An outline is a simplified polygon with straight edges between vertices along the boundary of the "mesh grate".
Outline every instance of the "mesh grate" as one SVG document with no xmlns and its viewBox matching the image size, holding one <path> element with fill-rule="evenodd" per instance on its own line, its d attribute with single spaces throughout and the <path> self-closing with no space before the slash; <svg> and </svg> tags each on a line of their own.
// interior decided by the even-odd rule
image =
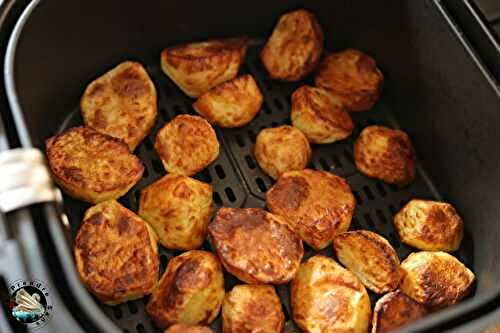
<svg viewBox="0 0 500 333">
<path fill-rule="evenodd" d="M 264 103 L 261 111 L 249 125 L 238 129 L 216 129 L 217 135 L 221 144 L 219 157 L 214 163 L 194 177 L 213 185 L 214 200 L 217 207 L 265 207 L 265 193 L 274 181 L 260 170 L 253 155 L 253 148 L 257 134 L 261 129 L 289 123 L 290 97 L 293 91 L 303 83 L 283 83 L 269 80 L 258 58 L 259 44 L 249 47 L 247 54 L 247 62 L 242 66 L 241 73 L 251 73 L 258 83 L 264 96 Z M 387 238 L 403 260 L 412 250 L 400 243 L 392 225 L 392 217 L 410 198 L 436 198 L 433 188 L 420 170 L 414 182 L 405 188 L 400 188 L 367 178 L 357 172 L 353 160 L 352 144 L 363 127 L 373 124 L 396 126 L 383 96 L 374 109 L 368 112 L 351 114 L 357 127 L 349 139 L 331 144 L 313 146 L 313 155 L 310 167 L 320 170 L 330 171 L 346 178 L 357 200 L 357 205 L 350 230 L 367 229 L 377 232 Z M 142 188 L 163 176 L 165 172 L 161 162 L 154 149 L 154 142 L 157 132 L 164 124 L 177 115 L 186 113 L 195 114 L 191 106 L 193 100 L 186 96 L 163 74 L 158 66 L 152 66 L 147 69 L 155 84 L 158 94 L 158 105 L 159 115 L 155 127 L 135 152 L 145 164 L 144 178 L 120 201 L 126 206 L 137 212 L 139 195 Z M 102 308 L 123 331 L 129 333 L 162 332 L 152 322 L 145 312 L 146 298 L 113 307 L 103 305 Z M 71 223 L 73 235 L 76 235 L 83 213 L 89 206 L 65 196 L 65 209 Z M 289 290 L 288 286 L 278 286 L 277 291 L 282 301 L 286 319 L 286 328 L 295 328 L 290 319 Z M 462 247 L 457 253 L 457 257 L 472 268 L 471 243 L 466 234 Z M 60 130 L 82 124 L 80 112 L 78 108 L 69 115 Z M 169 259 L 181 253 L 180 251 L 171 251 L 160 247 L 161 274 L 163 272 Z M 229 274 L 225 274 L 226 291 L 239 282 Z M 221 321 L 219 316 L 212 326 L 216 332 L 221 332 Z M 305 245 L 305 259 L 318 253 Z M 333 250 L 329 246 L 322 254 L 333 256 Z M 209 243 L 205 242 L 203 249 L 211 250 Z M 372 303 L 377 299 L 376 295 L 371 294 Z"/>
</svg>

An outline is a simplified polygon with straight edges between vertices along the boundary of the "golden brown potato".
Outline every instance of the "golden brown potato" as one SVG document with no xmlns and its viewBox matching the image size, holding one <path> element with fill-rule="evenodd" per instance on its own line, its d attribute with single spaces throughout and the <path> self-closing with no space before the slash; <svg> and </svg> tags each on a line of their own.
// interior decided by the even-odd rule
<svg viewBox="0 0 500 333">
<path fill-rule="evenodd" d="M 126 144 L 120 140 L 101 133 L 87 127 L 75 127 L 48 139 L 46 143 L 46 152 L 50 169 L 54 179 L 66 193 L 75 198 L 92 203 L 97 203 L 108 200 L 119 198 L 126 193 L 142 178 L 144 167 L 140 160 L 132 154 Z"/>
<path fill-rule="evenodd" d="M 225 269 L 242 281 L 255 284 L 262 283 L 283 284 L 289 282 L 295 274 L 299 266 L 304 252 L 302 243 L 289 228 L 281 218 L 258 208 L 221 208 L 208 228 L 212 243 Z"/>
<path fill-rule="evenodd" d="M 396 252 L 387 240 L 381 236 L 373 232 L 365 230 L 360 230 L 356 231 L 346 232 L 340 234 L 335 237 L 333 243 L 336 255 L 339 261 L 359 278 L 362 283 L 369 289 L 380 294 L 396 289 L 402 277 L 403 272 L 400 267 L 400 263 L 399 258 Z"/>
<path fill-rule="evenodd" d="M 323 249 L 331 243 L 336 234 L 346 231 L 350 225 L 356 201 L 347 182 L 342 178 L 332 173 L 306 169 L 301 171 L 293 171 L 284 173 L 266 194 L 266 205 L 272 213 L 285 217 L 286 221 L 299 237 L 316 250 Z"/>
<path fill-rule="evenodd" d="M 426 308 L 422 305 L 416 302 L 399 290 L 396 290 L 385 295 L 378 300 L 374 309 L 372 321 L 372 333 L 388 333 L 394 331 L 399 328 L 423 317 L 427 314 Z"/>
<path fill-rule="evenodd" d="M 475 278 L 474 273 L 453 256 L 445 252 L 431 252 L 424 251 L 410 254 L 401 264 L 401 268 L 406 272 L 399 288 L 406 294 L 418 302 L 427 306 L 432 309 L 439 309 L 456 303 L 467 295 Z"/>
<path fill-rule="evenodd" d="M 283 173 L 288 171 L 303 170 L 309 164 L 312 153 L 309 143 L 306 137 L 299 129 L 287 125 L 284 125 L 272 128 L 266 128 L 260 131 L 257 136 L 254 151 L 257 162 L 263 171 L 271 177 L 277 179 Z"/>
<path fill-rule="evenodd" d="M 122 140 L 128 145 L 132 152 L 149 132 L 153 126 L 157 115 L 157 100 L 155 87 L 144 68 L 139 62 L 125 61 L 89 84 L 81 98 L 80 105 L 85 125 L 91 127 L 100 132 Z"/>
<path fill-rule="evenodd" d="M 354 157 L 356 166 L 361 172 L 367 176 L 379 179 L 387 183 L 399 185 L 405 185 L 413 181 L 415 174 L 415 155 L 413 147 L 407 134 L 402 131 L 380 126 L 369 126 L 364 128 L 354 145 Z"/>
<path fill-rule="evenodd" d="M 146 308 L 147 312 L 159 327 L 164 327 L 178 323 L 193 325 L 206 325 L 211 323 L 218 314 L 224 298 L 224 282 L 222 269 L 218 260 L 212 253 L 206 251 L 192 250 L 171 259 L 159 283 L 153 292 Z"/>
<path fill-rule="evenodd" d="M 291 98 L 292 102 L 291 119 L 293 126 L 301 130 L 312 143 L 322 144 L 329 143 L 344 139 L 350 136 L 354 128 L 354 124 L 350 116 L 344 107 L 341 100 L 336 96 L 324 89 L 304 85 L 298 89 L 293 93 Z"/>
<path fill-rule="evenodd" d="M 304 333 L 336 333 L 340 332 L 363 333 L 368 332 L 371 313 L 370 301 L 366 290 L 359 280 L 350 272 L 342 267 L 329 257 L 317 255 L 312 257 L 302 264 L 291 285 L 291 302 L 294 321 Z"/>
<path fill-rule="evenodd" d="M 180 324 L 176 324 L 171 326 L 163 333 L 213 333 L 213 332 L 209 327 L 205 326 L 190 325 Z"/>
<path fill-rule="evenodd" d="M 251 75 L 246 74 L 221 84 L 213 88 L 199 97 L 193 105 L 193 107 L 199 114 L 205 118 L 212 124 L 227 128 L 241 127 L 249 123 L 256 115 L 259 112 L 263 102 L 263 97 L 255 80 Z"/>
<path fill-rule="evenodd" d="M 458 250 L 464 234 L 464 226 L 462 220 L 451 204 L 427 200 L 412 199 L 394 216 L 394 224 L 397 231 L 402 242 L 418 249 L 429 251 L 441 251 L 452 252 Z"/>
<path fill-rule="evenodd" d="M 254 332 L 269 333 L 281 333 L 284 325 L 284 316 L 279 298 L 274 288 L 269 285 L 236 285 L 230 292 L 226 294 L 222 308 L 223 333 L 250 333 Z"/>
<path fill-rule="evenodd" d="M 176 46 L 164 49 L 161 54 L 161 64 L 163 72 L 185 93 L 191 97 L 197 97 L 208 91 L 219 84 L 232 79 L 237 75 L 240 65 L 244 62 L 248 40 L 244 38 L 231 38 L 189 43 Z"/>
<path fill-rule="evenodd" d="M 215 132 L 211 125 L 204 119 L 198 116 L 184 115 L 179 115 L 169 122 L 158 132 L 155 144 L 155 148 L 163 162 L 164 167 L 170 173 L 191 176 L 199 172 L 209 165 L 218 157 L 219 151 L 219 143 Z"/>
<path fill-rule="evenodd" d="M 199 248 L 202 244 L 205 238 L 213 207 L 213 193 L 211 185 L 202 182 L 186 176 L 168 174 L 142 190 L 140 198 L 139 215 L 153 227 L 159 237 L 159 241 L 164 247 L 172 249 L 187 250 Z"/>
<path fill-rule="evenodd" d="M 280 18 L 272 33 L 261 52 L 260 58 L 271 78 L 276 79 L 290 81 L 297 81 L 301 79 L 311 72 L 318 65 L 323 49 L 323 34 L 320 26 L 313 14 L 305 10 L 301 9 L 284 14 Z"/>
<path fill-rule="evenodd" d="M 327 55 L 322 61 L 319 66 L 318 72 L 315 78 L 315 82 L 316 86 L 324 88 L 333 92 L 342 100 L 346 108 L 350 111 L 362 111 L 371 109 L 379 97 L 383 84 L 384 78 L 382 73 L 377 67 L 374 59 L 358 50 L 348 49 L 341 52 Z"/>
<path fill-rule="evenodd" d="M 74 251 L 77 270 L 83 283 L 99 300 L 108 305 L 113 305 L 140 298 L 152 292 L 158 280 L 159 270 L 159 261 L 156 235 L 152 229 L 138 216 L 114 200 L 110 200 L 98 204 L 88 209 L 84 216 L 84 220 L 75 239 Z"/>
</svg>

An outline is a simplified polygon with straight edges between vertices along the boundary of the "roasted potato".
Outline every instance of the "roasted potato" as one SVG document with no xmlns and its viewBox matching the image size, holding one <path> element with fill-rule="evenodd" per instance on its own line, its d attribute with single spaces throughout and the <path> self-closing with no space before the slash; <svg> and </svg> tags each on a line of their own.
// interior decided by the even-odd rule
<svg viewBox="0 0 500 333">
<path fill-rule="evenodd" d="M 452 252 L 458 249 L 463 238 L 464 230 L 463 221 L 456 211 L 453 206 L 447 203 L 427 200 L 412 199 L 394 216 L 394 224 L 397 231 L 402 242 L 406 244 L 421 250 L 432 251 L 441 251 Z"/>
<path fill-rule="evenodd" d="M 354 274 L 343 268 L 332 259 L 321 255 L 315 255 L 302 264 L 291 284 L 291 304 L 293 312 L 293 320 L 304 333 L 334 333 L 341 332 L 364 333 L 368 332 L 371 313 L 370 300 L 365 288 Z"/>
<path fill-rule="evenodd" d="M 374 309 L 372 321 L 372 333 L 386 333 L 394 331 L 399 328 L 425 316 L 427 313 L 427 309 L 422 305 L 416 302 L 399 290 L 396 290 L 385 295 L 378 300 Z"/>
<path fill-rule="evenodd" d="M 396 289 L 402 277 L 403 272 L 400 267 L 400 263 L 399 258 L 396 252 L 387 240 L 381 236 L 373 232 L 365 230 L 359 230 L 357 231 L 343 232 L 335 237 L 333 243 L 335 252 L 338 259 L 343 265 L 356 275 L 363 284 L 369 289 L 378 294 L 384 293 Z"/>
<path fill-rule="evenodd" d="M 371 109 L 379 97 L 383 84 L 384 78 L 382 72 L 378 69 L 374 59 L 358 50 L 348 49 L 341 52 L 330 54 L 325 57 L 320 64 L 315 79 L 316 86 L 324 88 L 333 92 L 342 100 L 345 107 L 350 111 L 362 111 Z"/>
<path fill-rule="evenodd" d="M 260 54 L 261 60 L 271 78 L 288 81 L 297 81 L 301 79 L 311 72 L 318 65 L 323 49 L 323 34 L 320 26 L 313 14 L 302 9 L 289 12 L 281 16 L 271 35 L 265 45 Z"/>
<path fill-rule="evenodd" d="M 367 176 L 378 179 L 390 184 L 405 185 L 413 181 L 415 174 L 415 155 L 413 147 L 407 134 L 402 131 L 380 126 L 367 126 L 361 133 L 355 142 L 354 147 L 354 157 L 356 166 L 358 170 Z"/>
<path fill-rule="evenodd" d="M 152 292 L 158 280 L 159 270 L 159 263 L 157 241 L 154 231 L 138 216 L 114 200 L 110 200 L 98 204 L 90 208 L 85 212 L 84 219 L 75 239 L 74 252 L 77 270 L 84 285 L 102 302 L 109 305 L 113 305 L 140 298 Z"/>
<path fill-rule="evenodd" d="M 213 332 L 209 327 L 205 326 L 190 325 L 180 324 L 176 324 L 171 326 L 163 333 L 213 333 Z"/>
<path fill-rule="evenodd" d="M 88 127 L 75 127 L 50 138 L 46 142 L 46 151 L 48 162 L 53 178 L 67 194 L 75 198 L 91 203 L 95 203 L 118 198 L 126 193 L 142 178 L 144 167 L 140 160 L 132 154 L 126 144 L 120 140 L 96 131 Z"/>
<path fill-rule="evenodd" d="M 159 237 L 159 242 L 165 247 L 170 249 L 187 250 L 199 248 L 202 244 L 206 236 L 208 224 L 210 220 L 213 207 L 213 193 L 211 185 L 202 182 L 189 177 L 180 175 L 169 174 L 145 188 L 141 192 L 139 208 L 139 215 L 153 227 Z"/>
<path fill-rule="evenodd" d="M 161 56 L 161 66 L 164 73 L 188 96 L 196 98 L 219 84 L 232 79 L 237 75 L 240 65 L 244 62 L 248 40 L 244 37 L 240 38 L 231 38 L 189 43 L 167 48 L 162 51 Z"/>
<path fill-rule="evenodd" d="M 83 118 L 85 125 L 91 127 L 100 132 L 122 140 L 128 145 L 132 152 L 149 132 L 153 126 L 157 115 L 157 100 L 155 87 L 144 68 L 139 62 L 125 61 L 92 82 L 87 87 L 81 99 L 80 104 Z"/>
<path fill-rule="evenodd" d="M 405 275 L 399 288 L 406 294 L 418 302 L 432 309 L 439 309 L 456 303 L 467 295 L 475 278 L 474 273 L 453 256 L 445 252 L 433 252 L 421 251 L 423 252 L 412 253 L 402 262 L 401 267 L 404 271 Z"/>
<path fill-rule="evenodd" d="M 292 102 L 291 119 L 293 126 L 301 130 L 312 143 L 323 144 L 330 143 L 344 139 L 350 136 L 354 128 L 354 124 L 350 116 L 344 107 L 341 100 L 336 96 L 324 89 L 304 85 L 296 90 L 291 97 Z"/>
<path fill-rule="evenodd" d="M 208 325 L 215 319 L 218 314 L 224 298 L 224 282 L 222 269 L 218 260 L 212 253 L 206 251 L 192 250 L 171 259 L 158 285 L 152 294 L 146 308 L 147 312 L 159 327 L 164 327 L 178 323 L 193 325 Z"/>
<path fill-rule="evenodd" d="M 258 208 L 221 208 L 208 228 L 212 243 L 225 269 L 243 282 L 255 284 L 263 283 L 282 284 L 289 282 L 295 274 L 299 266 L 304 252 L 302 243 L 289 228 L 283 219 Z"/>
<path fill-rule="evenodd" d="M 225 82 L 213 88 L 199 97 L 193 106 L 196 112 L 205 118 L 212 124 L 227 128 L 241 127 L 248 124 L 257 114 L 260 110 L 263 102 L 263 97 L 257 84 L 251 75 L 247 74 Z"/>
<path fill-rule="evenodd" d="M 279 298 L 274 288 L 269 285 L 236 285 L 230 292 L 226 294 L 222 308 L 223 333 L 250 333 L 254 332 L 269 333 L 281 333 L 284 325 L 284 316 Z"/>
<path fill-rule="evenodd" d="M 350 225 L 356 202 L 348 183 L 340 177 L 328 172 L 307 169 L 300 171 L 293 171 L 284 173 L 266 194 L 266 205 L 272 213 L 283 216 L 285 220 L 300 238 L 316 250 L 323 249 L 331 243 L 336 234 L 346 231 Z"/>
<path fill-rule="evenodd" d="M 254 150 L 255 156 L 258 163 L 262 170 L 271 177 L 276 179 L 283 173 L 288 171 L 303 170 L 309 164 L 312 153 L 309 143 L 306 137 L 299 129 L 287 125 L 283 125 L 272 128 L 266 128 L 260 131 L 256 138 Z"/>
<path fill-rule="evenodd" d="M 198 116 L 184 115 L 179 115 L 169 122 L 158 132 L 155 144 L 155 148 L 161 159 L 166 170 L 170 173 L 191 176 L 199 172 L 209 165 L 218 157 L 219 151 L 219 143 L 215 132 L 211 125 L 204 119 Z"/>
</svg>

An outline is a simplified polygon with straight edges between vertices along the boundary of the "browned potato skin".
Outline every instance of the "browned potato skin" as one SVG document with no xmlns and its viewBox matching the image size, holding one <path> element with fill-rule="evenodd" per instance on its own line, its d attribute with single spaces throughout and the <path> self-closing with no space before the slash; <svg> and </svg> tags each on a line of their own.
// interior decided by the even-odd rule
<svg viewBox="0 0 500 333">
<path fill-rule="evenodd" d="M 332 173 L 328 172 L 307 169 L 300 171 L 293 171 L 284 173 L 266 194 L 266 202 L 268 209 L 273 213 L 285 217 L 286 221 L 299 237 L 316 250 L 324 249 L 332 242 L 335 235 L 345 231 L 349 228 L 356 203 L 355 199 L 347 182 L 342 178 Z"/>
<path fill-rule="evenodd" d="M 374 59 L 358 50 L 352 49 L 348 49 L 341 52 L 327 55 L 322 61 L 319 66 L 315 81 L 316 86 L 330 90 L 343 100 L 345 107 L 350 111 L 363 111 L 371 109 L 378 99 L 382 89 L 384 78 L 382 73 L 377 67 Z"/>
<path fill-rule="evenodd" d="M 144 167 L 140 160 L 132 154 L 126 144 L 120 140 L 96 131 L 88 127 L 75 127 L 46 140 L 46 153 L 49 165 L 53 178 L 67 194 L 75 198 L 91 203 L 97 203 L 118 198 L 123 195 L 142 178 Z"/>
<path fill-rule="evenodd" d="M 171 249 L 188 250 L 199 248 L 202 244 L 206 236 L 208 226 L 213 208 L 213 193 L 211 185 L 202 182 L 186 176 L 169 174 L 145 188 L 141 192 L 139 208 L 139 215 L 147 221 L 155 230 L 159 238 L 159 242 L 164 246 Z"/>
<path fill-rule="evenodd" d="M 218 260 L 212 253 L 206 251 L 192 250 L 171 259 L 158 285 L 152 294 L 146 308 L 147 312 L 159 327 L 166 327 L 173 324 L 180 323 L 192 325 L 208 325 L 215 319 L 218 314 L 224 298 L 224 282 L 222 269 Z"/>
<path fill-rule="evenodd" d="M 155 147 L 161 159 L 166 170 L 170 173 L 188 176 L 191 176 L 201 171 L 215 160 L 219 154 L 219 143 L 215 132 L 211 125 L 204 119 L 198 116 L 184 115 L 179 115 L 164 126 L 158 133 L 156 138 Z"/>
<path fill-rule="evenodd" d="M 378 179 L 390 184 L 405 185 L 413 181 L 415 177 L 415 153 L 411 142 L 408 136 L 405 132 L 381 126 L 367 126 L 361 133 L 355 142 L 354 147 L 354 156 L 356 167 L 366 176 Z"/>
<path fill-rule="evenodd" d="M 122 140 L 128 145 L 132 152 L 149 132 L 153 126 L 157 115 L 157 97 L 155 87 L 144 68 L 139 62 L 125 61 L 89 84 L 82 97 L 80 104 L 85 125 L 91 127 L 100 132 Z"/>
<path fill-rule="evenodd" d="M 226 294 L 222 309 L 223 333 L 250 333 L 254 332 L 269 333 L 278 333 L 282 332 L 285 317 L 284 316 L 279 298 L 274 288 L 269 285 L 236 285 L 230 292 Z"/>
<path fill-rule="evenodd" d="M 176 324 L 171 326 L 163 333 L 213 333 L 213 331 L 208 327 L 204 326 L 190 325 L 180 324 Z"/>
<path fill-rule="evenodd" d="M 282 125 L 274 128 L 266 128 L 260 131 L 257 136 L 254 151 L 257 162 L 263 171 L 271 177 L 276 179 L 284 173 L 290 171 L 303 170 L 309 164 L 312 154 L 311 148 L 305 135 L 298 129 L 294 127 L 286 125 Z"/>
<path fill-rule="evenodd" d="M 281 16 L 270 37 L 261 52 L 260 58 L 271 78 L 288 81 L 297 81 L 301 79 L 311 72 L 318 65 L 323 49 L 323 33 L 320 26 L 313 14 L 305 10 L 301 9 L 287 13 Z"/>
<path fill-rule="evenodd" d="M 394 249 L 386 239 L 379 235 L 373 232 L 365 230 L 360 230 L 341 233 L 336 236 L 333 242 L 335 252 L 338 259 L 343 265 L 356 275 L 367 288 L 379 294 L 388 292 L 396 289 L 402 277 L 403 273 L 400 267 L 399 257 Z"/>
<path fill-rule="evenodd" d="M 163 72 L 183 90 L 188 96 L 196 98 L 219 84 L 232 79 L 237 75 L 240 65 L 244 62 L 248 40 L 245 36 L 240 38 L 232 38 L 212 40 L 201 42 L 188 43 L 164 49 L 161 54 L 161 64 Z"/>
<path fill-rule="evenodd" d="M 263 102 L 263 97 L 255 80 L 251 75 L 247 74 L 225 82 L 213 88 L 199 97 L 193 105 L 196 112 L 208 120 L 211 124 L 226 128 L 240 127 L 248 124 L 257 114 L 260 110 Z"/>
<path fill-rule="evenodd" d="M 378 300 L 374 309 L 372 323 L 372 333 L 386 333 L 394 331 L 399 328 L 423 317 L 428 313 L 427 309 L 422 305 L 416 302 L 399 290 L 396 290 L 385 295 Z"/>
<path fill-rule="evenodd" d="M 158 280 L 159 268 L 157 241 L 154 231 L 138 216 L 117 202 L 113 200 L 100 203 L 88 209 L 85 214 L 83 222 L 75 239 L 74 252 L 77 270 L 83 283 L 102 303 L 113 305 L 140 298 L 152 292 Z"/>
<path fill-rule="evenodd" d="M 302 264 L 291 285 L 291 304 L 293 312 L 293 320 L 304 333 L 336 333 L 340 332 L 359 333 L 367 333 L 371 315 L 370 301 L 366 290 L 359 280 L 353 274 L 336 263 L 332 258 L 317 255 L 312 257 Z"/>
<path fill-rule="evenodd" d="M 456 211 L 453 206 L 447 203 L 427 200 L 413 199 L 394 216 L 394 224 L 397 231 L 402 242 L 415 248 L 428 251 L 439 251 L 454 252 L 458 249 L 463 238 L 464 230 L 463 221 Z"/>
<path fill-rule="evenodd" d="M 423 252 L 412 253 L 402 262 L 401 267 L 406 272 L 399 288 L 406 294 L 418 302 L 425 305 L 432 310 L 440 309 L 458 302 L 468 294 L 475 278 L 474 273 L 453 256 L 445 252 L 433 252 L 421 251 Z"/>
<path fill-rule="evenodd" d="M 242 281 L 252 284 L 268 283 L 277 284 L 285 284 L 291 280 L 299 267 L 304 252 L 302 243 L 289 228 L 283 219 L 258 208 L 221 208 L 214 219 L 209 225 L 209 234 L 213 245 L 223 265 L 227 271 Z"/>
<path fill-rule="evenodd" d="M 354 124 L 349 114 L 345 109 L 341 100 L 336 96 L 324 89 L 304 85 L 296 90 L 291 97 L 292 102 L 291 119 L 293 126 L 299 129 L 304 133 L 311 143 L 324 144 L 333 142 L 344 139 L 350 136 L 354 128 Z"/>
</svg>

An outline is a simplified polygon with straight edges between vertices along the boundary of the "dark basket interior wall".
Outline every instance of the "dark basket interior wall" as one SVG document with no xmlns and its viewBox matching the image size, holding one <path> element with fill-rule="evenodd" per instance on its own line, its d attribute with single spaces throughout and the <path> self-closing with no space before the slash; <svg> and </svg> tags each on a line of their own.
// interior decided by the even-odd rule
<svg viewBox="0 0 500 333">
<path fill-rule="evenodd" d="M 463 216 L 474 244 L 474 270 L 480 277 L 477 293 L 491 290 L 500 276 L 495 244 L 500 228 L 497 219 L 500 214 L 499 196 L 500 172 L 500 157 L 496 153 L 500 135 L 496 128 L 500 124 L 499 95 L 486 80 L 432 1 L 386 1 L 381 6 L 379 2 L 352 0 L 302 2 L 316 14 L 325 32 L 327 49 L 336 50 L 348 47 L 359 48 L 375 56 L 386 77 L 385 98 L 392 101 L 392 109 L 403 128 L 410 133 L 423 164 L 445 199 L 455 204 Z M 19 45 L 15 73 L 18 91 L 26 122 L 34 144 L 41 147 L 44 139 L 53 134 L 79 98 L 86 84 L 97 75 L 124 59 L 149 59 L 149 63 L 159 61 L 159 53 L 163 47 L 184 41 L 246 34 L 257 39 L 267 36 L 279 15 L 284 11 L 303 6 L 301 1 L 258 1 L 246 2 L 224 1 L 120 1 L 116 0 L 76 2 L 43 0 L 25 28 Z"/>
</svg>

